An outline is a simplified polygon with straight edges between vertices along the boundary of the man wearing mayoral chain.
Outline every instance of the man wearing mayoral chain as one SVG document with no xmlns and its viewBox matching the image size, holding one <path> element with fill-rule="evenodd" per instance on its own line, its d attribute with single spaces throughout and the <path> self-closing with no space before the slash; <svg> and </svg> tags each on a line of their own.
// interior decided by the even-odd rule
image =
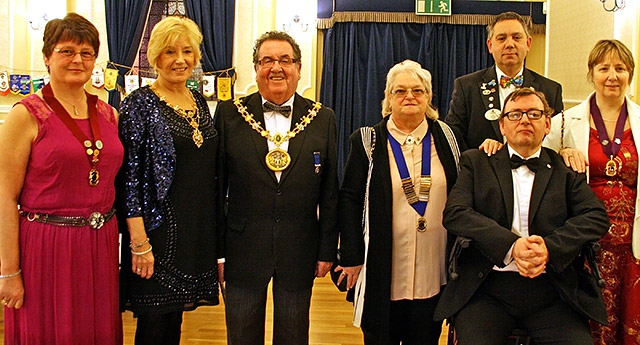
<svg viewBox="0 0 640 345">
<path fill-rule="evenodd" d="M 338 234 L 336 229 L 338 188 L 336 122 L 334 111 L 296 94 L 301 68 L 301 51 L 294 39 L 286 33 L 273 31 L 260 36 L 254 45 L 253 58 L 258 92 L 243 98 L 219 104 L 215 116 L 216 128 L 220 134 L 219 175 L 222 191 L 226 191 L 226 209 L 219 222 L 225 248 L 224 280 L 226 287 L 226 319 L 229 345 L 251 345 L 264 344 L 267 286 L 272 280 L 274 308 L 273 344 L 308 344 L 310 298 L 315 277 L 323 277 L 328 273 L 336 256 Z"/>
</svg>

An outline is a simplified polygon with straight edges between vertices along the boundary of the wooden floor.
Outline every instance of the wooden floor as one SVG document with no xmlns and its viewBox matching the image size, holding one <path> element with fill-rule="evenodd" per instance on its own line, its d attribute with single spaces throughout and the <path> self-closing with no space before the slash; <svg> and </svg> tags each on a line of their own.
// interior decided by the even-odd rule
<svg viewBox="0 0 640 345">
<path fill-rule="evenodd" d="M 310 345 L 363 345 L 362 334 L 359 328 L 354 327 L 351 322 L 352 318 L 352 304 L 345 300 L 345 294 L 338 291 L 328 277 L 317 279 L 313 291 L 310 315 Z M 185 345 L 226 344 L 226 332 L 223 305 L 212 307 L 200 307 L 195 311 L 185 313 L 183 322 L 181 344 Z M 127 312 L 123 314 L 124 344 L 133 344 L 136 322 L 131 313 Z M 271 344 L 272 330 L 272 306 L 270 298 L 267 307 L 266 344 Z M 443 326 L 443 332 L 439 345 L 446 345 L 446 326 Z M 3 326 L 0 332 L 3 338 Z M 3 325 L 3 317 L 0 324 Z"/>
</svg>

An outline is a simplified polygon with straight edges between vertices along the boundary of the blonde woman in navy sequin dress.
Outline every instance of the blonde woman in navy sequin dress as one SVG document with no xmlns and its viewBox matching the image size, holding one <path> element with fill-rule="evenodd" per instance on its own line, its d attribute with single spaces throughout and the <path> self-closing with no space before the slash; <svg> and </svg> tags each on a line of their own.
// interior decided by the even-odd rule
<svg viewBox="0 0 640 345">
<path fill-rule="evenodd" d="M 123 306 L 138 316 L 135 344 L 179 344 L 183 312 L 193 310 L 201 305 L 218 305 L 217 235 L 215 217 L 215 179 L 218 139 L 206 101 L 200 93 L 187 89 L 186 83 L 200 59 L 200 47 L 202 36 L 196 24 L 189 19 L 171 16 L 160 21 L 152 31 L 147 54 L 150 63 L 159 75 L 153 85 L 140 88 L 124 99 L 121 105 L 121 139 L 125 148 L 125 157 L 118 185 L 121 205 L 128 230 L 123 248 L 122 289 Z"/>
<path fill-rule="evenodd" d="M 555 116 L 552 121 L 551 132 L 545 141 L 545 145 L 560 151 L 567 164 L 580 171 L 588 170 L 589 184 L 599 198 L 603 201 L 609 215 L 611 226 L 607 234 L 600 242 L 602 249 L 597 252 L 597 260 L 606 285 L 602 290 L 608 314 L 608 326 L 592 323 L 592 334 L 595 345 L 640 345 L 640 221 L 636 221 L 640 215 L 638 191 L 638 164 L 639 140 L 634 137 L 640 136 L 640 107 L 626 96 L 633 77 L 635 64 L 631 51 L 618 40 L 601 40 L 593 47 L 588 60 L 588 77 L 596 89 L 586 100 L 564 113 L 564 138 L 561 144 L 562 116 Z M 588 169 L 584 168 L 588 161 Z"/>
</svg>

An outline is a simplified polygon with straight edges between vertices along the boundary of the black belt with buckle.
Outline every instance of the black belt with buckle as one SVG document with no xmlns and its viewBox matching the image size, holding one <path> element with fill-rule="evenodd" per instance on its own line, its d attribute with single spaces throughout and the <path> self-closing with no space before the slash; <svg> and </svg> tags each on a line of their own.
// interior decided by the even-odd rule
<svg viewBox="0 0 640 345">
<path fill-rule="evenodd" d="M 22 210 L 19 210 L 19 215 L 25 217 L 30 221 L 35 221 L 47 224 L 62 226 L 87 226 L 87 225 L 93 229 L 99 229 L 114 216 L 116 211 L 115 209 L 112 209 L 106 213 L 102 214 L 99 212 L 92 212 L 88 218 L 82 217 L 58 216 L 49 214 L 30 212 L 26 212 Z"/>
</svg>

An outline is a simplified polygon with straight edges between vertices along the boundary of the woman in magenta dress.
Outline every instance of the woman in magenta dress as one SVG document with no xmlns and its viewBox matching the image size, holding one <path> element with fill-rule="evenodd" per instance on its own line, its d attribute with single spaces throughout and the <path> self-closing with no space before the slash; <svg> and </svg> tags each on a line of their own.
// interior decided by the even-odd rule
<svg viewBox="0 0 640 345">
<path fill-rule="evenodd" d="M 573 166 L 575 170 L 582 171 L 588 161 L 589 184 L 599 198 L 603 201 L 609 215 L 611 226 L 608 233 L 600 242 L 602 248 L 597 254 L 598 264 L 606 284 L 603 293 L 608 313 L 609 326 L 592 324 L 592 333 L 595 345 L 640 345 L 640 222 L 633 222 L 640 214 L 638 207 L 638 141 L 635 137 L 640 137 L 640 107 L 626 96 L 634 71 L 634 59 L 629 49 L 617 40 L 600 40 L 592 50 L 588 62 L 588 76 L 596 90 L 583 102 L 564 113 L 564 125 L 560 115 L 553 117 L 551 131 L 544 144 L 559 150 L 568 165 Z"/>
<path fill-rule="evenodd" d="M 5 306 L 4 334 L 6 344 L 122 344 L 122 324 L 119 310 L 118 257 L 119 250 L 117 223 L 113 217 L 115 193 L 114 180 L 122 161 L 123 148 L 118 138 L 116 110 L 84 90 L 84 86 L 91 76 L 100 45 L 97 29 L 87 19 L 70 12 L 64 19 L 55 19 L 47 23 L 44 33 L 43 57 L 50 75 L 50 82 L 43 89 L 19 102 L 9 113 L 0 131 L 0 300 Z"/>
</svg>

